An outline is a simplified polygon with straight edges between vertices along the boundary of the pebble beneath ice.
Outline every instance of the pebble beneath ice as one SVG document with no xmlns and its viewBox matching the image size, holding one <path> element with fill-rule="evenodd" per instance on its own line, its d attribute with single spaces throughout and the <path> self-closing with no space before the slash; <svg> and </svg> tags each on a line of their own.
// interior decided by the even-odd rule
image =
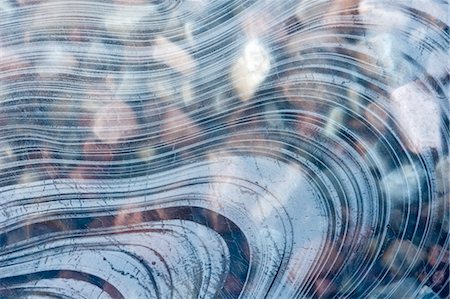
<svg viewBox="0 0 450 299">
<path fill-rule="evenodd" d="M 233 87 L 238 97 L 243 101 L 250 99 L 256 92 L 261 83 L 262 83 L 268 74 L 270 69 L 270 57 L 268 52 L 264 46 L 257 40 L 250 40 L 245 46 L 242 54 L 231 68 L 231 74 L 230 74 Z"/>
<path fill-rule="evenodd" d="M 62 47 L 58 45 L 50 45 L 45 51 L 46 54 L 37 66 L 37 71 L 42 79 L 48 79 L 53 78 L 58 75 L 66 73 L 73 72 L 75 67 L 78 63 L 74 55 Z"/>
<path fill-rule="evenodd" d="M 331 136 L 335 135 L 338 131 L 340 126 L 342 126 L 342 123 L 344 119 L 345 113 L 345 112 L 342 108 L 336 107 L 331 110 L 331 111 L 328 117 L 328 120 L 325 126 L 324 132 L 326 136 Z"/>
<path fill-rule="evenodd" d="M 450 193 L 450 157 L 448 156 L 446 157 L 442 157 L 439 161 L 436 166 L 436 188 L 438 192 L 442 194 L 446 194 Z"/>
<path fill-rule="evenodd" d="M 116 11 L 108 16 L 104 20 L 104 24 L 108 31 L 113 33 L 117 33 L 126 34 L 135 29 L 139 22 L 146 16 L 150 14 L 155 12 L 154 8 L 150 5 L 137 3 L 133 5 L 124 5 L 120 2 L 116 7 Z"/>
<path fill-rule="evenodd" d="M 389 269 L 393 276 L 400 277 L 408 276 L 413 275 L 415 270 L 419 268 L 425 261 L 426 256 L 424 252 L 422 252 L 420 248 L 416 246 L 407 240 L 402 241 L 396 240 L 391 244 L 383 254 L 382 261 L 385 267 Z"/>
<path fill-rule="evenodd" d="M 96 137 L 105 143 L 112 144 L 116 143 L 121 139 L 129 138 L 137 128 L 137 122 L 135 114 L 131 108 L 126 103 L 118 101 L 107 104 L 96 113 L 92 129 Z"/>
<path fill-rule="evenodd" d="M 409 299 L 420 299 L 420 297 L 414 296 L 414 292 L 420 286 L 416 279 L 410 277 L 405 279 L 394 282 L 388 285 L 382 285 L 376 288 L 368 298 L 369 299 L 392 298 L 392 299 L 396 298 Z"/>
<path fill-rule="evenodd" d="M 190 54 L 184 49 L 179 45 L 171 41 L 163 36 L 157 36 L 154 41 L 155 43 L 152 50 L 152 56 L 154 59 L 163 63 L 175 70 L 184 75 L 189 75 L 195 70 L 196 66 L 196 62 Z"/>
<path fill-rule="evenodd" d="M 395 28 L 403 28 L 409 22 L 410 18 L 407 14 L 397 9 L 386 9 L 386 5 L 383 1 L 375 0 L 362 0 L 359 4 L 358 10 L 360 15 L 362 19 L 365 24 L 377 24 L 377 26 L 371 26 L 370 29 L 380 32 L 389 32 L 390 29 Z"/>
<path fill-rule="evenodd" d="M 403 166 L 391 172 L 384 176 L 380 182 L 380 188 L 386 195 L 391 202 L 396 203 L 410 202 L 414 202 L 420 199 L 419 195 L 420 185 L 424 177 L 423 170 L 415 166 L 411 165 L 403 165 Z"/>
<path fill-rule="evenodd" d="M 416 71 L 411 63 L 403 58 L 402 48 L 404 44 L 400 36 L 393 31 L 389 31 L 378 34 L 372 34 L 368 33 L 369 38 L 362 43 L 361 47 L 368 46 L 368 54 L 374 58 L 378 67 L 379 67 L 378 72 L 383 74 L 387 79 L 389 84 L 397 86 L 411 80 L 414 76 Z"/>
<path fill-rule="evenodd" d="M 425 148 L 441 148 L 440 113 L 439 104 L 433 95 L 415 82 L 411 82 L 394 90 L 391 95 L 391 103 L 392 113 L 400 129 L 401 133 L 405 140 L 404 141 L 408 146 L 411 151 L 418 153 L 422 152 Z"/>
</svg>

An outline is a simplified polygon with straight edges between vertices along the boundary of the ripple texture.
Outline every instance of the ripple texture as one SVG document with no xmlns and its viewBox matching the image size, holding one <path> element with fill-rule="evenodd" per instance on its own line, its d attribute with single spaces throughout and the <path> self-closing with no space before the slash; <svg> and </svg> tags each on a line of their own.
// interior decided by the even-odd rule
<svg viewBox="0 0 450 299">
<path fill-rule="evenodd" d="M 0 298 L 429 298 L 440 299 L 449 297 L 450 159 L 449 155 L 450 123 L 449 6 L 447 0 L 215 0 L 0 0 Z"/>
</svg>

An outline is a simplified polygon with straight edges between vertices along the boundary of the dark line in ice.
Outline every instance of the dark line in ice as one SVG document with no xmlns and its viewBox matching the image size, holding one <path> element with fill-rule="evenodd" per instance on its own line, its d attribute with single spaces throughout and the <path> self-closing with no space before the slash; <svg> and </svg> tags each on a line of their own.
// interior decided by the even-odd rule
<svg viewBox="0 0 450 299">
<path fill-rule="evenodd" d="M 137 217 L 125 217 L 127 222 L 119 226 L 124 226 L 148 222 L 166 220 L 183 220 L 192 221 L 210 228 L 216 231 L 223 239 L 227 245 L 230 253 L 230 271 L 225 279 L 225 284 L 221 291 L 222 295 L 227 298 L 237 298 L 242 291 L 249 273 L 250 266 L 249 255 L 250 251 L 248 241 L 243 232 L 235 223 L 226 217 L 211 210 L 199 207 L 182 206 L 178 207 L 161 208 L 157 211 L 151 210 L 139 212 L 142 216 L 141 220 L 136 221 Z M 83 230 L 107 228 L 119 225 L 114 225 L 115 215 L 109 215 L 107 216 L 82 217 L 67 219 L 58 219 L 43 221 L 26 225 L 0 234 L 0 239 L 4 243 L 8 235 L 12 235 L 16 236 L 15 242 L 37 237 L 51 233 L 68 232 L 76 230 Z M 7 284 L 12 282 L 11 277 L 0 279 L 0 284 Z M 28 275 L 22 275 L 22 279 L 27 280 Z M 32 276 L 32 280 L 37 279 L 37 276 Z M 65 221 L 64 225 L 60 225 L 61 221 Z M 130 213 L 127 215 L 132 215 L 135 213 Z"/>
<path fill-rule="evenodd" d="M 22 275 L 12 276 L 5 278 L 0 278 L 0 288 L 6 288 L 0 291 L 0 295 L 5 296 L 9 296 L 13 295 L 12 290 L 8 288 L 17 284 L 46 279 L 60 278 L 60 273 L 63 272 L 64 274 L 64 278 L 78 280 L 87 282 L 92 284 L 98 287 L 110 295 L 112 298 L 123 299 L 125 298 L 116 287 L 111 284 L 107 281 L 97 276 L 77 271 L 69 270 L 51 270 L 47 271 L 41 271 Z"/>
</svg>

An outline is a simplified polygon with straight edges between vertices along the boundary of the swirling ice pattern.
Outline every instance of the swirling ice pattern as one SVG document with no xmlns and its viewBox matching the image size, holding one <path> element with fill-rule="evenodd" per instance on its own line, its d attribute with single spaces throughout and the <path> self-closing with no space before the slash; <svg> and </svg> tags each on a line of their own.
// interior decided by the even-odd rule
<svg viewBox="0 0 450 299">
<path fill-rule="evenodd" d="M 446 0 L 337 0 L 270 1 L 232 0 L 209 1 L 91 0 L 0 0 L 0 298 L 436 298 L 448 296 L 450 172 L 449 143 L 449 8 Z"/>
</svg>

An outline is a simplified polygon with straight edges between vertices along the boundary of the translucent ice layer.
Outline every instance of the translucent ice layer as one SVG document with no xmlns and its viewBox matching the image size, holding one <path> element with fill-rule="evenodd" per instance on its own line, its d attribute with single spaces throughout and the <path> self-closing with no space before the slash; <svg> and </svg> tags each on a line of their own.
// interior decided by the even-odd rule
<svg viewBox="0 0 450 299">
<path fill-rule="evenodd" d="M 109 0 L 0 0 L 0 298 L 418 298 L 449 298 L 450 165 L 449 148 L 450 37 L 448 1 L 442 0 Z"/>
</svg>

